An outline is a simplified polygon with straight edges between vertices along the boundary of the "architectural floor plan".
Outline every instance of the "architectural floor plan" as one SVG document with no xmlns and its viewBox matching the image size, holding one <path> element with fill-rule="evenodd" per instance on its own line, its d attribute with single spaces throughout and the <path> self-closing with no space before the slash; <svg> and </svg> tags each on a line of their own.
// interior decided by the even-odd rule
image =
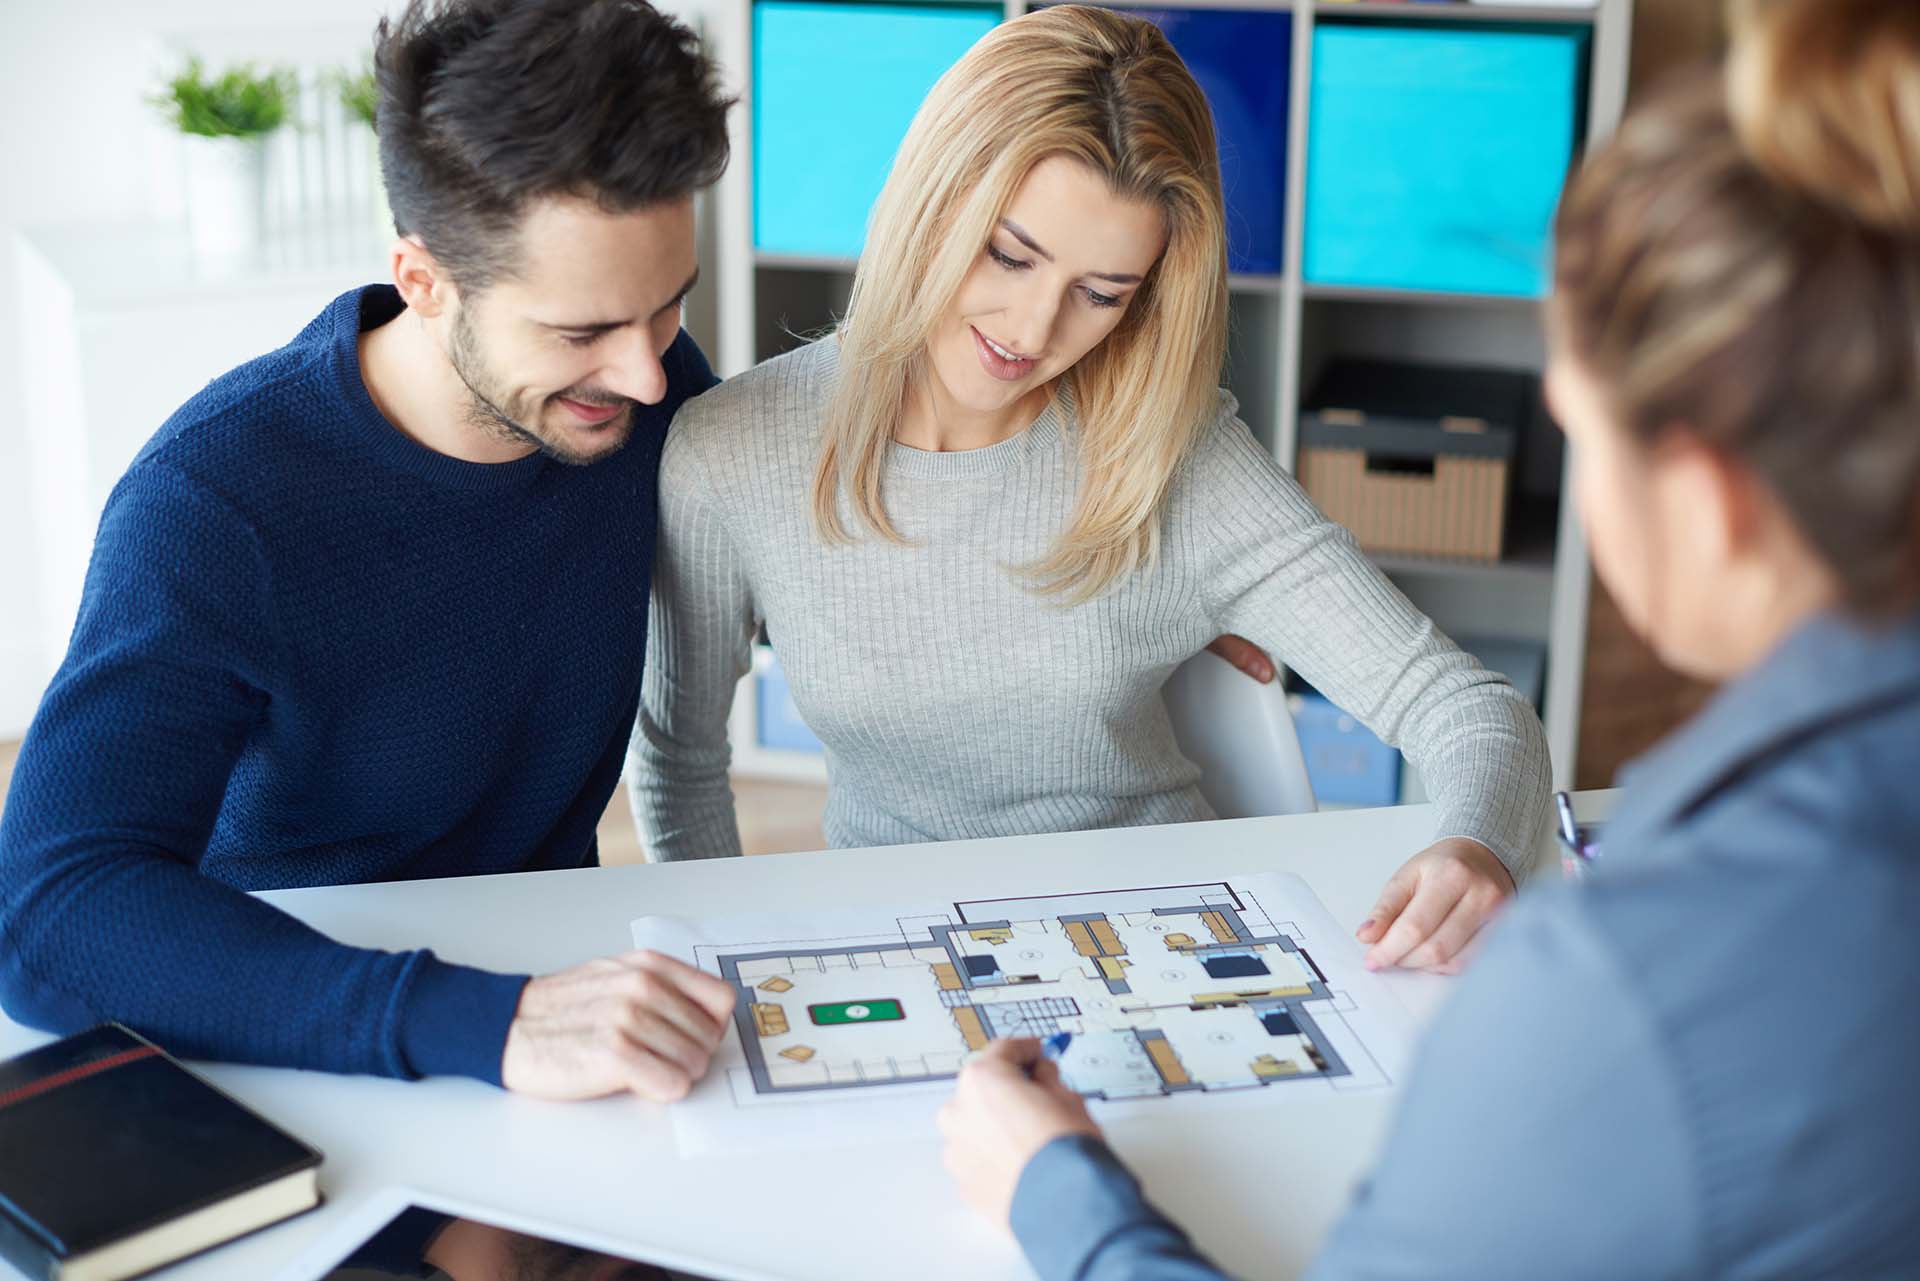
<svg viewBox="0 0 1920 1281">
<path fill-rule="evenodd" d="M 1225 883 L 956 903 L 947 918 L 902 920 L 897 942 L 719 953 L 714 967 L 739 990 L 736 1019 L 754 1089 L 762 1093 L 815 1091 L 954 1076 L 967 1055 L 997 1037 L 1074 1034 L 1061 1064 L 1064 1077 L 1081 1092 L 1097 1099 L 1266 1086 L 1312 1076 L 1347 1076 L 1350 1071 L 1309 1008 L 1331 1009 L 1332 993 L 1309 951 Z"/>
<path fill-rule="evenodd" d="M 1359 952 L 1297 877 L 1270 875 L 1239 880 L 957 901 L 940 910 L 818 920 L 757 916 L 695 922 L 646 917 L 634 923 L 634 942 L 680 955 L 735 986 L 737 1046 L 728 1045 L 716 1072 L 733 1107 L 846 1101 L 900 1095 L 952 1079 L 969 1055 L 997 1037 L 1073 1033 L 1060 1065 L 1066 1083 L 1095 1101 L 1234 1093 L 1313 1094 L 1391 1084 L 1402 1048 L 1391 1018 L 1383 1025 L 1376 1012 L 1393 1001 L 1358 964 Z"/>
</svg>

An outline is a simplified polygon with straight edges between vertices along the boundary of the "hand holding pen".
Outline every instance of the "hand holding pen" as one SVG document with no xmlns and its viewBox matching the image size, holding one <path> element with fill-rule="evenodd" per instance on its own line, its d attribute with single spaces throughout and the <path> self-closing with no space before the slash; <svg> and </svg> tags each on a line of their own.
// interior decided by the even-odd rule
<svg viewBox="0 0 1920 1281">
<path fill-rule="evenodd" d="M 967 1201 L 997 1221 L 1005 1223 L 1020 1172 L 1041 1148 L 1060 1138 L 1076 1134 L 1098 1139 L 1100 1130 L 1087 1111 L 1084 1100 L 1063 1081 L 1057 1061 L 1071 1034 L 1057 1033 L 1043 1042 L 1033 1039 L 997 1040 L 971 1058 L 961 1070 L 953 1096 L 939 1111 L 938 1122 L 945 1141 L 943 1160 Z"/>
</svg>

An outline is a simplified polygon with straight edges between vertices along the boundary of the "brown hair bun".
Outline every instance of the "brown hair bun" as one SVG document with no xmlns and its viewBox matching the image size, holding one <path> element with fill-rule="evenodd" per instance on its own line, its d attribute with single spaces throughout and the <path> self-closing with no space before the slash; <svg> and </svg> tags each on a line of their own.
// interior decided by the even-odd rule
<svg viewBox="0 0 1920 1281">
<path fill-rule="evenodd" d="M 1598 377 L 1629 436 L 1650 443 L 1677 429 L 1739 461 L 1770 488 L 1859 615 L 1886 617 L 1920 606 L 1920 219 L 1915 197 L 1920 143 L 1920 0 L 1772 0 L 1737 51 L 1749 88 L 1735 93 L 1716 69 L 1702 69 L 1650 95 L 1589 155 L 1569 185 L 1556 224 L 1555 325 L 1564 350 Z"/>
<path fill-rule="evenodd" d="M 1730 113 L 1741 141 L 1757 166 L 1774 182 L 1888 234 L 1920 236 L 1920 0 L 1735 0 L 1735 38 L 1728 79 Z"/>
</svg>

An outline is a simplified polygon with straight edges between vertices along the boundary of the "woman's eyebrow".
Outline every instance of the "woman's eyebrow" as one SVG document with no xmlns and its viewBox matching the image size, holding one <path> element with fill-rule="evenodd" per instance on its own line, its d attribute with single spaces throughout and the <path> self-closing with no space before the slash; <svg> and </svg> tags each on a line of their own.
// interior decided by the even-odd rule
<svg viewBox="0 0 1920 1281">
<path fill-rule="evenodd" d="M 1036 242 L 1026 230 L 1010 219 L 1002 217 L 999 225 L 1012 235 L 1025 247 L 1049 262 L 1054 262 L 1054 256 Z M 1137 284 L 1144 278 L 1137 274 L 1090 272 L 1084 274 L 1093 278 L 1118 284 Z"/>
<path fill-rule="evenodd" d="M 1030 250 L 1050 262 L 1054 261 L 1054 256 L 1036 242 L 1026 230 L 1010 219 L 1003 217 L 999 224 Z"/>
</svg>

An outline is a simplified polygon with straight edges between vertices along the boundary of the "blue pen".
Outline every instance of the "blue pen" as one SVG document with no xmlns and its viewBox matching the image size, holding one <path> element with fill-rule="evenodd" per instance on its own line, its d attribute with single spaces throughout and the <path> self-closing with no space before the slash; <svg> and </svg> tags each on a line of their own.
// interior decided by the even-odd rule
<svg viewBox="0 0 1920 1281">
<path fill-rule="evenodd" d="M 1041 1039 L 1041 1057 L 1057 1064 L 1063 1055 L 1073 1036 L 1070 1032 L 1060 1031 Z M 1028 1067 L 1025 1072 L 1030 1079 L 1033 1074 L 1032 1068 Z"/>
<path fill-rule="evenodd" d="M 1599 856 L 1600 850 L 1595 836 L 1598 830 L 1597 826 L 1581 827 L 1575 822 L 1569 795 L 1560 791 L 1554 797 L 1559 819 L 1559 840 L 1562 846 L 1562 863 L 1564 875 L 1571 879 L 1580 879 L 1585 876 L 1588 865 Z"/>
<path fill-rule="evenodd" d="M 1570 847 L 1578 849 L 1577 827 L 1569 794 L 1563 791 L 1553 794 L 1558 814 L 1561 838 Z"/>
<path fill-rule="evenodd" d="M 1041 1039 L 1040 1045 L 1041 1057 L 1057 1064 L 1064 1054 L 1073 1037 L 1071 1032 L 1060 1031 Z M 1033 1075 L 1033 1066 L 1029 1065 L 1022 1070 L 1030 1080 Z"/>
</svg>

